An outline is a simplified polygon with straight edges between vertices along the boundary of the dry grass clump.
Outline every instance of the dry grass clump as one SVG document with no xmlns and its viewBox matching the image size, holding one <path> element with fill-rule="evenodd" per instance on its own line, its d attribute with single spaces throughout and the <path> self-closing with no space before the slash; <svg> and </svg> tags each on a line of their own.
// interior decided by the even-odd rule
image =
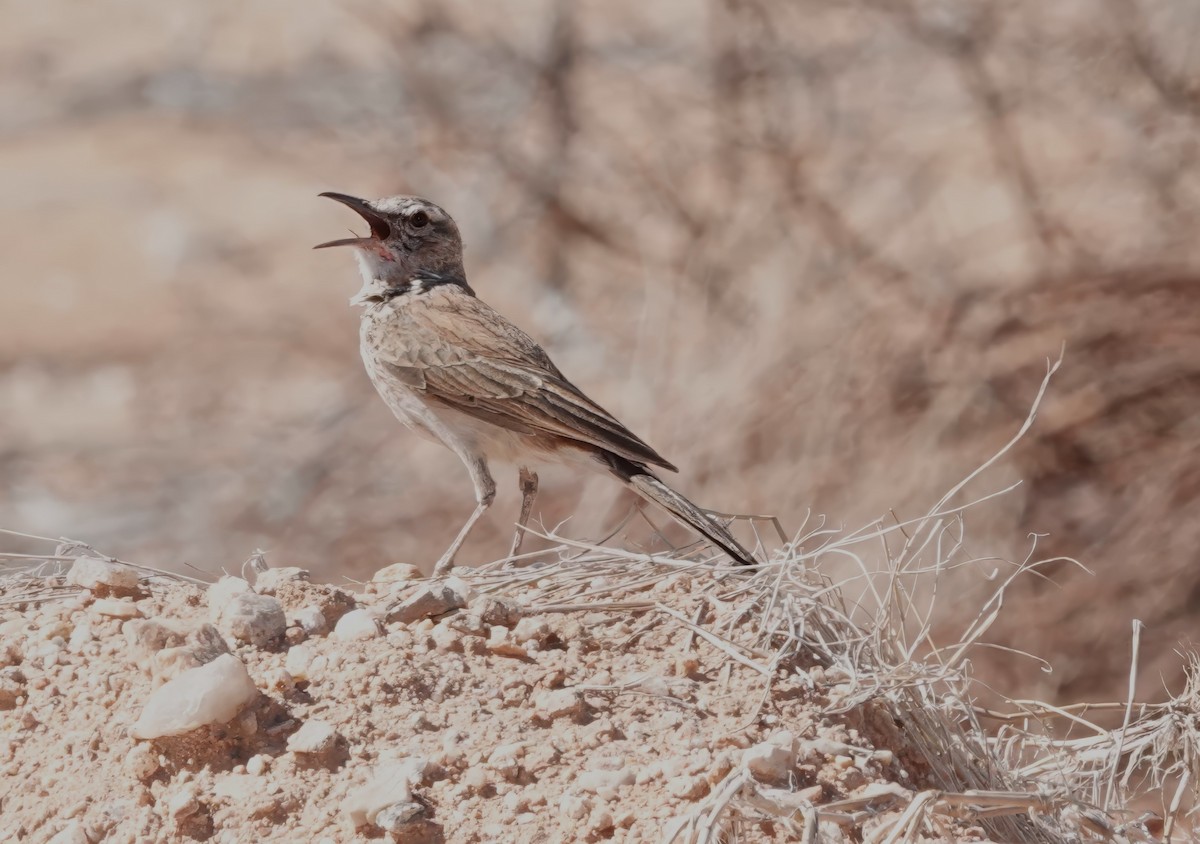
<svg viewBox="0 0 1200 844">
<path fill-rule="evenodd" d="M 858 826 L 871 817 L 892 810 L 891 820 L 875 829 L 871 842 L 911 841 L 943 830 L 950 819 L 977 822 L 998 840 L 1077 841 L 1081 837 L 1115 841 L 1152 841 L 1176 828 L 1196 777 L 1200 705 L 1200 661 L 1189 656 L 1189 683 L 1181 694 L 1165 704 L 1118 704 L 1127 715 L 1120 729 L 1107 729 L 1084 719 L 1083 712 L 1112 705 L 1061 707 L 1015 700 L 1016 714 L 1002 714 L 973 705 L 978 691 L 968 660 L 1000 613 L 1009 585 L 1053 560 L 1035 560 L 1033 553 L 997 578 L 996 590 L 957 642 L 939 645 L 931 638 L 932 620 L 944 596 L 938 589 L 940 575 L 952 568 L 995 561 L 972 558 L 964 551 L 964 516 L 971 509 L 1012 488 L 960 502 L 963 491 L 1027 433 L 1059 361 L 1049 368 L 1030 414 L 1014 438 L 919 518 L 845 533 L 819 525 L 788 541 L 754 572 L 720 566 L 713 581 L 710 561 L 679 555 L 644 555 L 545 534 L 560 543 L 557 563 L 516 568 L 512 560 L 497 561 L 482 574 L 496 593 L 515 593 L 536 584 L 542 611 L 617 609 L 648 612 L 687 629 L 759 675 L 759 709 L 768 702 L 775 679 L 797 673 L 828 699 L 827 714 L 854 714 L 865 723 L 890 726 L 889 746 L 909 759 L 919 759 L 927 773 L 919 790 L 898 789 L 819 806 L 800 804 L 774 789 L 767 795 L 743 769 L 735 769 L 698 807 L 675 840 L 705 842 L 765 816 L 793 826 L 804 841 L 815 841 L 820 822 Z M 695 588 L 704 590 L 705 608 L 692 618 L 641 595 L 655 582 L 679 571 L 696 572 Z M 835 558 L 852 560 L 860 573 L 835 582 L 821 572 Z M 889 566 L 871 571 L 864 549 L 882 543 Z M 1132 809 L 1161 799 L 1165 818 Z M 1074 735 L 1062 737 L 1053 722 L 1064 718 Z M 996 732 L 985 729 L 981 720 L 1003 720 Z"/>
<path fill-rule="evenodd" d="M 973 509 L 1012 488 L 966 498 L 966 489 L 1010 450 L 1032 425 L 1056 364 L 1050 365 L 1026 422 L 1009 442 L 916 520 L 874 523 L 851 533 L 816 522 L 788 538 L 776 523 L 783 545 L 769 554 L 759 537 L 763 564 L 752 570 L 715 564 L 699 546 L 664 554 L 644 553 L 566 538 L 549 529 L 543 536 L 557 544 L 548 563 L 545 550 L 498 561 L 468 575 L 473 588 L 500 596 L 518 597 L 529 613 L 628 612 L 643 620 L 624 645 L 635 649 L 639 633 L 662 623 L 686 630 L 686 647 L 700 639 L 727 656 L 719 671 L 726 685 L 739 666 L 750 671 L 746 694 L 757 702 L 746 721 L 759 719 L 781 680 L 799 681 L 825 717 L 855 726 L 874 748 L 842 744 L 830 751 L 847 756 L 904 760 L 898 782 L 820 805 L 800 798 L 795 788 L 769 788 L 756 781 L 744 766 L 736 766 L 668 830 L 672 841 L 703 842 L 726 840 L 768 819 L 806 841 L 820 841 L 823 824 L 862 830 L 866 841 L 881 843 L 955 837 L 971 827 L 997 840 L 1039 842 L 1168 840 L 1184 826 L 1200 772 L 1200 657 L 1187 656 L 1189 681 L 1182 693 L 1163 704 L 1121 703 L 1064 706 L 1014 699 L 1007 713 L 975 705 L 981 689 L 968 661 L 999 614 L 1015 579 L 1039 575 L 1034 553 L 1015 563 L 973 557 L 964 549 L 965 517 Z M 994 593 L 955 642 L 934 642 L 932 621 L 946 598 L 940 579 L 952 568 L 983 564 L 996 565 Z M 60 544 L 52 556 L 6 555 L 14 564 L 6 584 L 9 603 L 50 601 L 70 591 L 63 581 L 63 568 L 81 549 Z M 691 615 L 669 602 L 657 587 L 690 576 Z M 1109 729 L 1084 718 L 1091 711 L 1120 713 L 1120 727 Z M 187 577 L 145 568 L 146 582 Z M 1138 631 L 1136 625 L 1130 689 L 1136 687 Z M 826 574 L 849 560 L 852 573 L 836 579 Z M 879 547 L 889 564 L 881 568 L 868 565 Z M 1161 814 L 1143 810 L 1160 803 Z"/>
</svg>

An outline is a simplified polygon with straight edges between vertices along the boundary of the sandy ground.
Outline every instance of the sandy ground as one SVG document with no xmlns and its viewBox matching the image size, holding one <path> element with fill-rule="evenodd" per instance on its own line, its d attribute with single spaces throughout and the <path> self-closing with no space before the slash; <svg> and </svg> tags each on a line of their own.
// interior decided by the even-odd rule
<svg viewBox="0 0 1200 844">
<path fill-rule="evenodd" d="M 696 829 L 736 831 L 742 841 L 794 841 L 810 812 L 816 841 L 849 841 L 890 822 L 927 778 L 925 761 L 905 752 L 900 734 L 869 706 L 839 707 L 844 678 L 811 665 L 779 664 L 768 694 L 760 675 L 653 605 L 702 622 L 716 611 L 709 574 L 652 576 L 618 594 L 621 603 L 589 603 L 586 594 L 612 584 L 586 583 L 581 600 L 562 604 L 533 577 L 499 589 L 495 577 L 462 569 L 445 584 L 468 605 L 446 611 L 428 596 L 444 587 L 416 579 L 410 567 L 396 566 L 355 592 L 307 581 L 297 569 L 258 574 L 256 597 L 241 580 L 227 577 L 214 587 L 144 579 L 132 589 L 95 584 L 87 590 L 53 579 L 40 594 L 18 603 L 16 585 L 0 598 L 0 839 L 31 842 L 242 841 L 619 841 L 696 840 Z M 168 723 L 203 705 L 185 692 L 160 705 L 181 680 L 218 663 L 244 665 L 252 683 L 248 705 L 181 734 L 145 738 L 154 707 Z M 982 837 L 980 830 L 935 814 L 932 828 L 959 841 Z M 266 613 L 230 612 L 238 601 Z"/>
</svg>

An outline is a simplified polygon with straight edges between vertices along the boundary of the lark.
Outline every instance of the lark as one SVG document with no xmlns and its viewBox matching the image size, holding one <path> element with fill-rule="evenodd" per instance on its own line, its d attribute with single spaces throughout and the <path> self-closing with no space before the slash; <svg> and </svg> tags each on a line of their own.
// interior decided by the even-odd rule
<svg viewBox="0 0 1200 844">
<path fill-rule="evenodd" d="M 466 279 L 460 230 L 453 219 L 440 206 L 416 196 L 398 196 L 370 201 L 329 191 L 321 194 L 353 209 L 366 221 L 371 234 L 326 242 L 314 248 L 345 246 L 355 249 L 363 285 L 350 304 L 361 306 L 360 350 L 368 375 L 385 403 L 403 424 L 451 449 L 464 463 L 474 486 L 476 507 L 433 569 L 438 576 L 449 571 L 464 540 L 494 500 L 496 488 L 488 463 L 501 460 L 517 465 L 522 502 L 510 556 L 517 556 L 538 489 L 537 467 L 552 463 L 607 473 L 713 543 L 741 565 L 756 565 L 755 559 L 722 524 L 662 482 L 653 469 L 678 470 L 567 379 L 533 339 L 478 298 Z"/>
</svg>

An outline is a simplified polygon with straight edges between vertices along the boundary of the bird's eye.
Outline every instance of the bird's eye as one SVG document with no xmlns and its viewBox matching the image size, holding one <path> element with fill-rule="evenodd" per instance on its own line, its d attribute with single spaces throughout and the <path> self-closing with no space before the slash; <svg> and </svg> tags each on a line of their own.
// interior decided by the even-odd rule
<svg viewBox="0 0 1200 844">
<path fill-rule="evenodd" d="M 409 222 L 413 228 L 424 228 L 429 222 L 429 218 L 426 212 L 422 211 L 417 211 L 409 217 Z"/>
</svg>

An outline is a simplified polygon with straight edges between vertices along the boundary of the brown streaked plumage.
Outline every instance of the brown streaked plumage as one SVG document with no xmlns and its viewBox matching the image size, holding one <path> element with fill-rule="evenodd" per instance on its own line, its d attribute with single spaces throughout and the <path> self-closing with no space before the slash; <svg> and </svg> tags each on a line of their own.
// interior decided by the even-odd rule
<svg viewBox="0 0 1200 844">
<path fill-rule="evenodd" d="M 488 469 L 488 459 L 511 461 L 520 467 L 521 511 L 510 554 L 518 553 L 537 489 L 537 474 L 529 467 L 544 463 L 562 463 L 607 472 L 714 543 L 741 564 L 754 565 L 755 560 L 724 527 L 659 480 L 648 467 L 676 468 L 568 381 L 534 340 L 476 297 L 464 276 L 461 238 L 456 224 L 444 210 L 429 201 L 404 195 L 371 202 L 342 194 L 324 193 L 358 212 L 369 224 L 372 235 L 334 241 L 317 246 L 355 246 L 364 285 L 351 302 L 364 307 L 360 330 L 360 349 L 367 371 L 381 396 L 402 423 L 452 449 L 465 463 L 475 488 L 477 507 L 434 568 L 436 574 L 447 572 L 466 536 L 494 499 L 495 485 Z"/>
</svg>

